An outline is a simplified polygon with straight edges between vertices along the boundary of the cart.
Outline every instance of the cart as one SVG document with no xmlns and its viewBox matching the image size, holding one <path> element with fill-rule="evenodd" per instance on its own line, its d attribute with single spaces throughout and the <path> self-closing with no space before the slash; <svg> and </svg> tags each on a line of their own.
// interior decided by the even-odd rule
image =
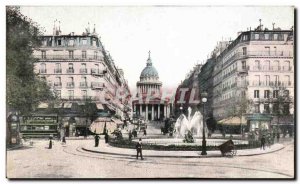
<svg viewBox="0 0 300 184">
<path fill-rule="evenodd" d="M 222 156 L 235 156 L 237 152 L 237 150 L 235 150 L 235 148 L 234 144 L 232 140 L 229 140 L 224 143 L 218 146 L 221 152 Z"/>
</svg>

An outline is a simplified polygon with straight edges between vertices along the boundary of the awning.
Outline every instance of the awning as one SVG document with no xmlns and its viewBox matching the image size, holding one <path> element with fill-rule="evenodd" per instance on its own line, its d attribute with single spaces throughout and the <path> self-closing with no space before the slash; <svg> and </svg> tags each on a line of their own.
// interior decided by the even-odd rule
<svg viewBox="0 0 300 184">
<path fill-rule="evenodd" d="M 72 103 L 70 102 L 65 102 L 64 104 L 64 108 L 71 108 L 72 107 Z"/>
<path fill-rule="evenodd" d="M 225 125 L 240 125 L 241 123 L 241 121 L 239 117 L 231 117 L 233 118 L 229 118 L 223 119 L 217 122 L 220 124 Z M 242 118 L 242 124 L 245 125 L 246 125 L 246 120 L 244 116 Z"/>
<path fill-rule="evenodd" d="M 113 121 L 118 125 L 120 125 L 125 124 L 119 119 L 113 118 L 112 121 Z"/>
<path fill-rule="evenodd" d="M 54 108 L 62 108 L 63 103 L 56 103 L 58 104 L 54 104 Z"/>
<path fill-rule="evenodd" d="M 102 104 L 100 103 L 96 103 L 97 109 L 100 110 L 104 110 L 104 108 Z"/>
<path fill-rule="evenodd" d="M 104 117 L 100 117 L 98 118 L 92 123 L 90 127 L 90 131 L 97 134 L 103 134 L 104 132 L 105 127 L 106 129 L 108 132 L 108 133 L 112 133 L 117 127 L 117 125 L 113 120 L 112 122 L 111 118 Z"/>
<path fill-rule="evenodd" d="M 43 103 L 43 102 L 39 104 L 38 107 L 39 108 L 48 108 L 48 103 Z"/>
</svg>

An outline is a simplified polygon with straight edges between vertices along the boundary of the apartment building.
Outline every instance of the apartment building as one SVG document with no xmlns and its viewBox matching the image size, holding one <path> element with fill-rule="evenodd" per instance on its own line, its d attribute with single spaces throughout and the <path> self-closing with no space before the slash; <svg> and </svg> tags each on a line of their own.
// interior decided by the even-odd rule
<svg viewBox="0 0 300 184">
<path fill-rule="evenodd" d="M 278 96 L 280 91 L 284 91 L 291 99 L 286 103 L 284 108 L 287 114 L 293 115 L 294 111 L 293 105 L 294 89 L 294 53 L 293 30 L 285 30 L 275 29 L 271 30 L 265 29 L 260 25 L 257 29 L 244 32 L 241 32 L 235 40 L 230 42 L 224 51 L 217 56 L 213 74 L 213 97 L 213 113 L 215 118 L 219 120 L 229 117 L 227 111 L 234 99 L 244 97 L 253 102 L 249 106 L 246 116 L 250 130 L 254 130 L 258 128 L 269 128 L 275 122 L 276 116 L 276 112 L 278 108 Z M 292 122 L 284 122 L 293 124 L 292 120 L 288 120 Z"/>
</svg>

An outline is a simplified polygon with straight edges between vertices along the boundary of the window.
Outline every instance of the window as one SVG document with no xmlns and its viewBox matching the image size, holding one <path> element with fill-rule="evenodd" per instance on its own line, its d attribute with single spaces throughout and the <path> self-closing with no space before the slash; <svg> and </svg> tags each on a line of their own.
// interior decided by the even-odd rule
<svg viewBox="0 0 300 184">
<path fill-rule="evenodd" d="M 270 96 L 270 91 L 269 90 L 265 90 L 264 93 L 264 98 L 268 99 Z"/>
<path fill-rule="evenodd" d="M 74 90 L 68 90 L 69 99 L 74 99 Z"/>
<path fill-rule="evenodd" d="M 55 63 L 55 66 L 54 73 L 61 73 L 61 64 L 59 63 Z"/>
<path fill-rule="evenodd" d="M 40 68 L 40 73 L 47 73 L 46 66 L 46 64 L 45 63 L 41 63 Z"/>
<path fill-rule="evenodd" d="M 278 75 L 274 75 L 275 82 L 275 86 L 279 85 L 279 76 Z"/>
<path fill-rule="evenodd" d="M 74 73 L 73 64 L 74 63 L 68 63 L 68 66 L 67 73 Z"/>
<path fill-rule="evenodd" d="M 82 45 L 87 45 L 87 39 L 83 39 L 82 41 Z"/>
<path fill-rule="evenodd" d="M 61 77 L 56 77 L 56 81 L 54 82 L 54 86 L 59 87 L 57 86 L 61 86 Z"/>
<path fill-rule="evenodd" d="M 278 40 L 278 34 L 273 34 L 273 40 Z"/>
<path fill-rule="evenodd" d="M 289 61 L 284 61 L 284 69 L 282 69 L 288 71 L 291 70 L 290 63 Z"/>
<path fill-rule="evenodd" d="M 69 51 L 69 59 L 73 59 L 74 57 L 74 52 L 73 51 Z"/>
<path fill-rule="evenodd" d="M 265 40 L 269 40 L 269 34 L 266 33 L 264 34 Z"/>
<path fill-rule="evenodd" d="M 57 43 L 59 47 L 60 45 L 61 47 L 62 43 L 61 38 L 60 40 L 59 38 Z"/>
<path fill-rule="evenodd" d="M 97 43 L 95 38 L 93 38 L 93 46 L 97 46 Z"/>
<path fill-rule="evenodd" d="M 279 41 L 283 41 L 284 39 L 283 34 L 278 34 L 278 39 Z"/>
<path fill-rule="evenodd" d="M 247 55 L 247 47 L 243 47 L 242 49 L 243 51 L 243 55 Z"/>
<path fill-rule="evenodd" d="M 265 84 L 267 87 L 270 83 L 270 76 L 269 75 L 265 75 Z"/>
<path fill-rule="evenodd" d="M 255 34 L 255 40 L 259 40 L 259 34 Z"/>
<path fill-rule="evenodd" d="M 264 104 L 264 113 L 270 113 L 270 111 L 269 104 Z"/>
<path fill-rule="evenodd" d="M 279 61 L 277 60 L 273 62 L 273 70 L 280 70 L 279 63 Z"/>
<path fill-rule="evenodd" d="M 290 76 L 288 75 L 283 76 L 285 77 L 285 81 L 284 82 L 286 86 L 290 86 L 291 84 L 290 80 Z"/>
<path fill-rule="evenodd" d="M 256 104 L 254 105 L 255 109 L 255 113 L 260 113 L 260 108 L 259 104 Z"/>
<path fill-rule="evenodd" d="M 255 64 L 254 69 L 256 70 L 260 70 L 260 61 L 259 60 L 255 60 Z"/>
<path fill-rule="evenodd" d="M 246 61 L 242 61 L 242 69 L 246 69 Z"/>
<path fill-rule="evenodd" d="M 74 46 L 74 39 L 70 39 L 68 43 L 68 46 Z"/>
<path fill-rule="evenodd" d="M 97 59 L 97 51 L 94 51 L 94 59 Z"/>
<path fill-rule="evenodd" d="M 46 51 L 41 51 L 42 57 L 41 55 L 42 59 L 46 59 Z"/>
<path fill-rule="evenodd" d="M 265 60 L 264 66 L 264 70 L 270 70 L 270 61 L 268 59 L 266 62 Z"/>
<path fill-rule="evenodd" d="M 279 93 L 279 90 L 274 90 L 273 93 L 273 98 L 277 98 Z"/>
<path fill-rule="evenodd" d="M 254 98 L 259 98 L 259 90 L 254 90 Z"/>
<path fill-rule="evenodd" d="M 270 51 L 270 47 L 268 46 L 266 47 L 265 48 L 265 53 L 266 55 L 270 55 L 271 54 Z"/>
<path fill-rule="evenodd" d="M 82 58 L 85 59 L 86 59 L 87 55 L 86 57 L 86 51 L 82 51 Z"/>
</svg>

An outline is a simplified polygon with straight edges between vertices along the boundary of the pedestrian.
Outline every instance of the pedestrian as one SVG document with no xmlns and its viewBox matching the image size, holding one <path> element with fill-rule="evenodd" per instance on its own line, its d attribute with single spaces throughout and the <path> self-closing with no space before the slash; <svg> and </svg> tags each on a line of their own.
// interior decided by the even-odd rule
<svg viewBox="0 0 300 184">
<path fill-rule="evenodd" d="M 51 134 L 49 137 L 49 145 L 48 149 L 52 149 L 52 143 L 53 145 L 52 140 L 53 138 Z"/>
<path fill-rule="evenodd" d="M 129 141 L 133 140 L 132 139 L 132 133 L 130 129 L 129 133 L 128 137 L 129 135 Z"/>
<path fill-rule="evenodd" d="M 66 139 L 64 135 L 62 138 L 62 143 L 65 144 L 66 144 Z"/>
<path fill-rule="evenodd" d="M 261 150 L 263 147 L 263 150 L 265 150 L 265 146 L 266 140 L 264 134 L 261 139 Z"/>
<path fill-rule="evenodd" d="M 98 147 L 99 143 L 99 140 L 100 138 L 98 134 L 96 134 L 94 138 L 95 138 L 95 147 Z"/>
<path fill-rule="evenodd" d="M 146 130 L 145 128 L 143 132 L 145 133 L 142 135 L 146 136 L 147 134 Z"/>
<path fill-rule="evenodd" d="M 106 131 L 105 136 L 105 143 L 108 143 L 109 138 L 108 131 Z"/>
<path fill-rule="evenodd" d="M 142 151 L 142 139 L 140 138 L 138 143 L 136 145 L 137 154 L 136 159 L 138 159 L 138 155 L 140 154 L 141 160 L 143 160 Z"/>
</svg>

